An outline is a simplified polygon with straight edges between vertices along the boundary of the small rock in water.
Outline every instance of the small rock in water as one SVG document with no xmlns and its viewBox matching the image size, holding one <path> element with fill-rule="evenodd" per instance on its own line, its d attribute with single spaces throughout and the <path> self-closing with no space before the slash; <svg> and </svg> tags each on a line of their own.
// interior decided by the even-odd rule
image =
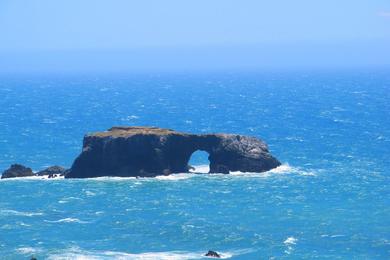
<svg viewBox="0 0 390 260">
<path fill-rule="evenodd" d="M 43 176 L 48 175 L 48 178 L 52 178 L 57 176 L 55 175 L 63 176 L 65 173 L 66 169 L 60 166 L 52 166 L 38 172 L 37 173 L 38 176 Z"/>
<path fill-rule="evenodd" d="M 210 250 L 205 255 L 205 256 L 217 258 L 220 258 L 221 257 L 217 252 Z"/>
<path fill-rule="evenodd" d="M 34 176 L 34 174 L 32 171 L 32 169 L 19 164 L 14 164 L 10 166 L 11 167 L 2 173 L 1 179 L 8 178 L 25 177 Z"/>
</svg>

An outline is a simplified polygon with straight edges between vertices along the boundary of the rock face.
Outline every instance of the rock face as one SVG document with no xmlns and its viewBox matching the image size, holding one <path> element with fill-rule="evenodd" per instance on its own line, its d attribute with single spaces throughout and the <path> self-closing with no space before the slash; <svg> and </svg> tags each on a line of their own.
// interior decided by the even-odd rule
<svg viewBox="0 0 390 260">
<path fill-rule="evenodd" d="M 60 166 L 52 166 L 36 173 L 38 174 L 36 175 L 41 176 L 46 176 L 44 175 L 53 176 L 57 175 L 59 176 L 63 176 L 65 174 L 66 170 L 66 169 Z"/>
<path fill-rule="evenodd" d="M 14 164 L 10 166 L 10 168 L 4 171 L 1 177 L 1 179 L 9 178 L 24 177 L 34 176 L 35 175 L 32 170 L 32 169 L 19 164 Z"/>
<path fill-rule="evenodd" d="M 229 173 L 230 171 L 259 172 L 267 171 L 280 165 L 280 162 L 269 153 L 267 145 L 262 141 L 254 137 L 230 134 L 204 134 L 200 135 L 177 132 L 173 130 L 150 127 L 114 127 L 106 131 L 89 134 L 84 137 L 82 153 L 76 159 L 65 178 L 84 178 L 106 176 L 139 177 L 149 177 L 174 173 L 187 172 L 189 168 L 188 163 L 192 153 L 198 150 L 209 152 L 210 173 Z"/>
</svg>

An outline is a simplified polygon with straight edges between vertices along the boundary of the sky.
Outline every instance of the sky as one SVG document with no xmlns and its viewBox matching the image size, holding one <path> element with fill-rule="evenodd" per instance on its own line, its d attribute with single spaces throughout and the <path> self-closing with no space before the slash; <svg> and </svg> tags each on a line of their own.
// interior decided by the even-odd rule
<svg viewBox="0 0 390 260">
<path fill-rule="evenodd" d="M 25 72 L 46 72 L 125 71 L 227 70 L 318 68 L 381 67 L 390 66 L 390 0 L 275 0 L 271 1 L 255 0 L 142 0 L 138 1 L 124 0 L 0 0 L 0 73 Z"/>
</svg>

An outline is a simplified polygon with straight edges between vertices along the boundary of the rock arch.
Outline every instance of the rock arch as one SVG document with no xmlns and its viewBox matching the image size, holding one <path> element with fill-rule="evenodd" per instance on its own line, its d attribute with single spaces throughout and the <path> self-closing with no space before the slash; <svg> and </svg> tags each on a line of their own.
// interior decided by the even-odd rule
<svg viewBox="0 0 390 260">
<path fill-rule="evenodd" d="M 187 163 L 189 167 L 189 171 L 192 172 L 196 172 L 196 168 L 193 167 L 206 166 L 209 168 L 210 163 L 209 158 L 210 154 L 206 151 L 202 150 L 196 150 L 191 154 L 189 159 Z"/>
<path fill-rule="evenodd" d="M 177 132 L 173 130 L 150 127 L 114 127 L 106 131 L 89 134 L 84 137 L 82 152 L 74 162 L 65 178 L 81 178 L 107 176 L 115 176 L 132 177 L 136 176 L 145 177 L 184 172 L 188 172 L 188 162 L 192 153 L 198 150 L 209 152 L 210 173 L 229 173 L 230 171 L 259 172 L 267 171 L 280 165 L 280 162 L 269 153 L 267 145 L 259 139 L 247 136 L 228 134 L 206 134 L 200 135 Z"/>
</svg>

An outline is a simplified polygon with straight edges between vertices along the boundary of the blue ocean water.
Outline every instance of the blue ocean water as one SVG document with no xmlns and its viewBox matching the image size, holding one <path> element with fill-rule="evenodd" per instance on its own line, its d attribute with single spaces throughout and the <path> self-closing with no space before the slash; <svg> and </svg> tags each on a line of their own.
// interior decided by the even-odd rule
<svg viewBox="0 0 390 260">
<path fill-rule="evenodd" d="M 390 110 L 390 71 L 342 71 L 322 73 L 265 73 L 166 75 L 41 76 L 5 77 L 0 78 L 0 170 L 6 169 L 10 164 L 18 162 L 39 170 L 47 166 L 56 164 L 68 167 L 81 150 L 83 135 L 88 132 L 104 130 L 114 125 L 151 125 L 194 133 L 213 132 L 238 133 L 260 137 L 268 143 L 272 153 L 284 163 L 280 168 L 266 173 L 236 173 L 229 175 L 206 175 L 184 174 L 148 179 L 103 178 L 79 180 L 53 180 L 17 179 L 0 181 L 0 259 L 27 259 L 33 255 L 40 259 L 200 259 L 210 249 L 221 252 L 224 258 L 241 259 L 389 259 L 390 253 Z M 207 164 L 205 157 L 194 157 L 194 162 L 199 165 Z"/>
</svg>

